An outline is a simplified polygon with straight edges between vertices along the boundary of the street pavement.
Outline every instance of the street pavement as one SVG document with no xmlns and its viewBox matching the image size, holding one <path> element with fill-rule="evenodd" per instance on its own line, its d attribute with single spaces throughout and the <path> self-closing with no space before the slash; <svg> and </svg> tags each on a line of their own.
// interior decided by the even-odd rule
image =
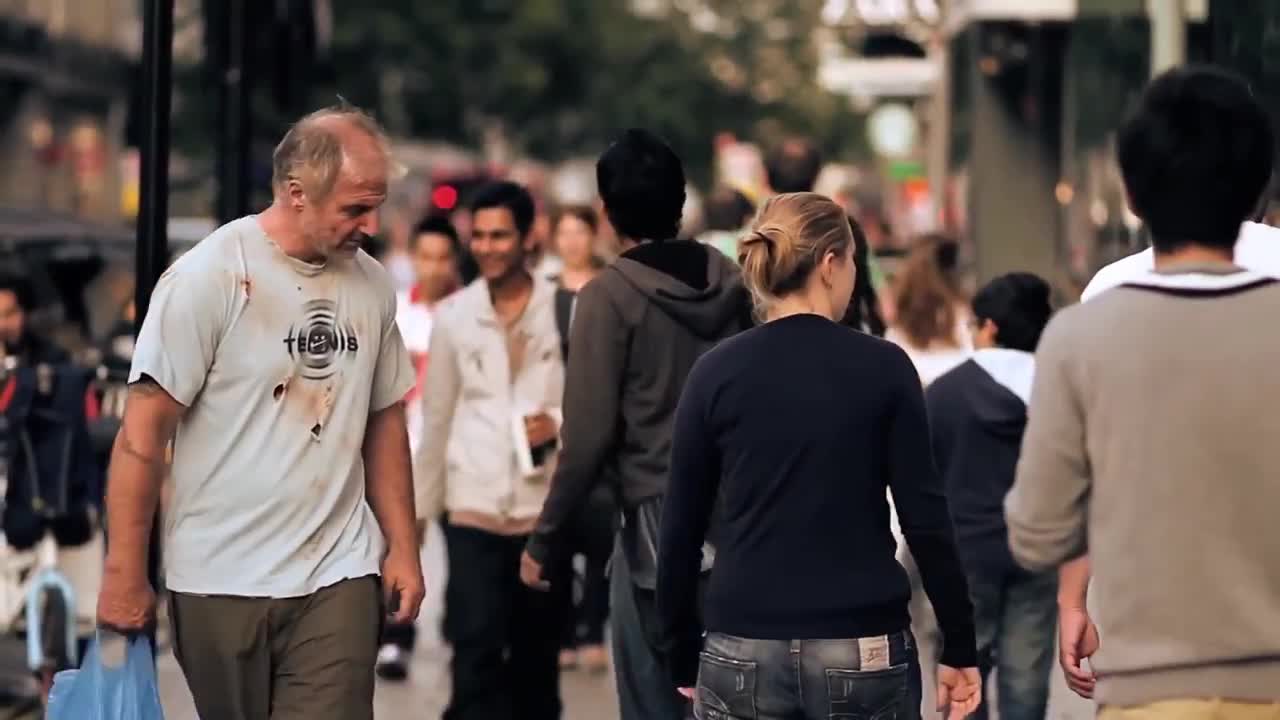
<svg viewBox="0 0 1280 720">
<path fill-rule="evenodd" d="M 415 659 L 409 681 L 405 683 L 380 683 L 375 700 L 375 715 L 378 720 L 434 720 L 440 717 L 448 698 L 447 649 L 440 646 L 422 649 Z M 566 705 L 565 720 L 610 720 L 619 718 L 611 674 L 598 676 L 575 672 L 563 675 L 562 686 Z M 198 720 L 180 671 L 171 656 L 163 656 L 159 666 L 160 687 L 167 720 Z M 1095 717 L 1092 704 L 1070 694 L 1058 675 L 1046 720 L 1085 720 Z"/>
<path fill-rule="evenodd" d="M 424 649 L 416 656 L 408 683 L 380 682 L 375 700 L 375 717 L 379 720 L 435 720 L 441 716 L 448 698 L 447 650 L 443 648 Z M 611 675 L 591 675 L 576 672 L 566 674 L 561 682 L 566 704 L 565 720 L 605 720 L 618 717 L 618 713 Z M 198 720 L 178 666 L 170 655 L 160 659 L 159 679 L 166 720 Z"/>
<path fill-rule="evenodd" d="M 440 717 L 448 698 L 448 649 L 437 632 L 443 613 L 443 590 L 447 577 L 441 534 L 433 526 L 422 557 L 428 590 L 419 625 L 419 644 L 407 683 L 380 682 L 375 701 L 375 715 L 378 720 L 435 720 Z M 619 718 L 612 674 L 594 675 L 582 672 L 569 672 L 562 677 L 562 691 L 566 708 L 564 720 L 613 720 Z M 160 655 L 158 667 L 160 689 L 166 720 L 198 720 L 183 676 L 171 654 L 165 652 Z M 1095 715 L 1092 703 L 1076 697 L 1068 691 L 1055 664 L 1054 683 L 1047 720 L 1087 720 Z M 162 618 L 161 629 L 168 625 Z M 936 714 L 926 720 L 936 720 Z M 166 645 L 162 634 L 161 645 Z"/>
</svg>

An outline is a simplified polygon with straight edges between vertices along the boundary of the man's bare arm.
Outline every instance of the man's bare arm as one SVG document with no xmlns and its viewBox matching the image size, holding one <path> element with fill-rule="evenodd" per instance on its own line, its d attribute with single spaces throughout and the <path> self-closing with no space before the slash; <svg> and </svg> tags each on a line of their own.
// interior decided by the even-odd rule
<svg viewBox="0 0 1280 720">
<path fill-rule="evenodd" d="M 121 427 L 116 437 L 111 454 L 106 494 L 106 519 L 108 531 L 108 549 L 105 566 L 106 573 L 119 575 L 134 581 L 146 579 L 150 536 L 166 465 L 166 451 L 185 409 L 148 375 L 130 385 Z"/>
<path fill-rule="evenodd" d="M 1086 604 L 1088 587 L 1091 575 L 1091 565 L 1088 555 L 1083 555 L 1062 565 L 1059 570 L 1058 604 L 1060 608 L 1087 611 Z"/>
<path fill-rule="evenodd" d="M 362 448 L 366 476 L 366 496 L 392 552 L 401 551 L 416 555 L 418 547 L 414 491 L 404 403 L 398 402 L 370 416 Z"/>
</svg>

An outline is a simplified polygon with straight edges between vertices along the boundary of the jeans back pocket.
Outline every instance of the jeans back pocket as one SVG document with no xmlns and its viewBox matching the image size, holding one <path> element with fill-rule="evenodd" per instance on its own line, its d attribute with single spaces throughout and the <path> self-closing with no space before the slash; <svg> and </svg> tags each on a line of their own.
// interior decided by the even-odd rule
<svg viewBox="0 0 1280 720">
<path fill-rule="evenodd" d="M 701 652 L 695 699 L 695 719 L 700 720 L 757 720 L 756 701 L 757 663 L 748 661 L 736 660 L 705 652 Z"/>
<path fill-rule="evenodd" d="M 904 711 L 908 696 L 909 664 L 903 663 L 883 670 L 861 671 L 834 669 L 826 669 L 828 695 L 831 720 L 896 720 L 900 717 L 914 717 Z"/>
</svg>

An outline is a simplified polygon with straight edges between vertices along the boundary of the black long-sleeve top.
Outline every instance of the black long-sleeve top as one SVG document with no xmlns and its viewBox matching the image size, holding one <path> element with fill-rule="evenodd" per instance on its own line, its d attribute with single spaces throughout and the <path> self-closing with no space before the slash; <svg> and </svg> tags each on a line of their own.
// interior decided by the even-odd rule
<svg viewBox="0 0 1280 720">
<path fill-rule="evenodd" d="M 956 548 L 947 504 L 932 457 L 926 412 L 919 377 L 907 356 L 896 346 L 813 315 L 788 316 L 727 340 L 701 358 L 691 372 L 678 407 L 674 430 L 670 482 L 663 512 L 658 569 L 658 609 L 679 684 L 693 684 L 697 654 L 682 638 L 695 637 L 700 550 L 716 500 L 720 503 L 716 542 L 717 553 L 703 609 L 706 630 L 759 639 L 822 639 L 868 637 L 907 629 L 910 583 L 895 554 L 886 489 L 892 493 L 904 535 L 918 565 L 944 635 L 943 664 L 959 667 L 974 666 L 976 655 L 972 608 Z"/>
</svg>

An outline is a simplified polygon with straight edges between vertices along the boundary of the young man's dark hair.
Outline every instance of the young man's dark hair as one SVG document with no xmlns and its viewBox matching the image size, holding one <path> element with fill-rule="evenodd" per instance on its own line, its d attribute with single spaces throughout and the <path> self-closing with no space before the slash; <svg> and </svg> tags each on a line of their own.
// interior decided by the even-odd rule
<svg viewBox="0 0 1280 720">
<path fill-rule="evenodd" d="M 713 231 L 734 231 L 742 229 L 750 220 L 755 210 L 755 206 L 743 193 L 732 187 L 722 186 L 713 191 L 708 197 L 705 204 L 706 229 Z"/>
<path fill-rule="evenodd" d="M 478 190 L 471 203 L 472 212 L 494 208 L 507 208 L 511 213 L 521 237 L 527 236 L 531 229 L 535 218 L 535 203 L 530 193 L 521 185 L 507 181 L 500 181 L 485 186 Z"/>
<path fill-rule="evenodd" d="M 973 298 L 972 307 L 975 319 L 980 323 L 989 319 L 997 328 L 995 340 L 999 347 L 1031 353 L 1035 351 L 1040 337 L 1052 314 L 1050 298 L 1051 290 L 1047 282 L 1035 274 L 1019 272 L 1007 274 L 996 278 L 983 287 Z"/>
<path fill-rule="evenodd" d="M 685 190 L 686 180 L 681 160 L 666 142 L 651 132 L 641 129 L 628 129 L 604 152 L 597 163 L 597 183 L 607 216 L 619 236 L 637 241 L 662 241 L 675 238 L 679 231 L 686 195 Z"/>
<path fill-rule="evenodd" d="M 455 253 L 460 254 L 461 250 L 460 240 L 457 230 L 447 217 L 439 215 L 431 215 L 420 221 L 414 229 L 414 242 L 422 235 L 433 234 L 441 235 L 449 239 Z"/>
<path fill-rule="evenodd" d="M 1190 243 L 1228 249 L 1234 246 L 1242 220 L 1252 216 L 1270 182 L 1276 144 L 1269 116 L 1242 79 L 1217 68 L 1191 66 L 1172 70 L 1155 79 L 1119 132 L 1118 158 L 1133 210 L 1149 227 L 1156 252 L 1170 252 Z"/>
<path fill-rule="evenodd" d="M 32 292 L 30 283 L 24 278 L 18 274 L 6 271 L 0 271 L 0 292 L 8 292 L 13 294 L 20 309 L 29 312 L 32 308 Z"/>
<path fill-rule="evenodd" d="M 802 138 L 789 138 L 770 151 L 766 160 L 766 169 L 767 179 L 773 192 L 779 194 L 812 191 L 822 167 L 822 157 L 816 146 L 809 140 Z"/>
</svg>

